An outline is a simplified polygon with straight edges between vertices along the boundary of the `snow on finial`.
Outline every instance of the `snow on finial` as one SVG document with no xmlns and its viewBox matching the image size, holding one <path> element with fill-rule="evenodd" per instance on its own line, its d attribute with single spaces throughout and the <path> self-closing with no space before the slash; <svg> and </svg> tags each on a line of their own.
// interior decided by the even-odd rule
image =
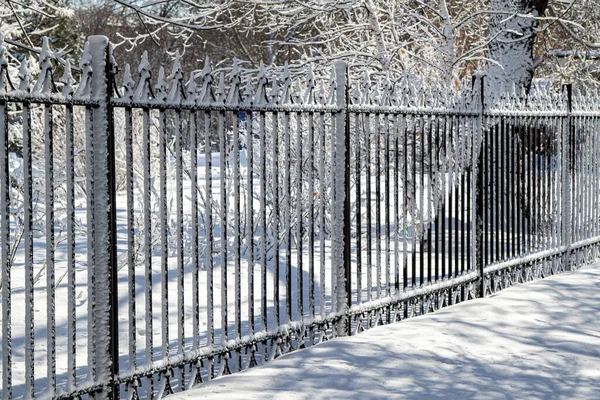
<svg viewBox="0 0 600 400">
<path fill-rule="evenodd" d="M 117 62 L 114 56 L 114 50 L 112 45 L 108 45 L 109 64 L 109 68 L 110 72 L 113 76 L 117 75 L 119 71 L 119 67 Z"/>
<path fill-rule="evenodd" d="M 138 66 L 138 72 L 139 76 L 138 85 L 133 96 L 134 100 L 148 100 L 150 93 L 150 86 L 151 72 L 149 66 L 148 56 L 147 51 L 144 51 Z"/>
<path fill-rule="evenodd" d="M 186 97 L 189 102 L 194 103 L 196 102 L 199 96 L 198 95 L 198 91 L 197 84 L 195 80 L 195 75 L 192 73 L 187 83 L 187 93 Z"/>
<path fill-rule="evenodd" d="M 269 92 L 269 99 L 268 103 L 270 106 L 274 106 L 279 104 L 280 98 L 280 90 L 279 81 L 275 75 L 272 80 L 272 86 L 270 91 Z"/>
<path fill-rule="evenodd" d="M 365 70 L 363 74 L 361 85 L 362 87 L 362 92 L 363 96 L 361 100 L 361 102 L 364 106 L 370 104 L 371 98 L 371 83 L 370 76 L 367 70 Z"/>
<path fill-rule="evenodd" d="M 81 76 L 81 80 L 76 90 L 74 95 L 77 97 L 89 97 L 91 93 L 92 68 L 92 57 L 91 52 L 89 46 L 89 42 L 86 42 L 84 46 L 82 57 L 80 58 L 79 65 L 82 71 Z"/>
<path fill-rule="evenodd" d="M 21 61 L 19 71 L 18 77 L 19 75 L 20 81 L 19 90 L 29 93 L 31 92 L 31 87 L 32 77 L 29 66 L 29 56 L 27 56 Z"/>
<path fill-rule="evenodd" d="M 172 84 L 168 97 L 168 102 L 181 102 L 182 97 L 184 88 L 184 84 L 183 80 L 184 76 L 181 65 L 180 56 L 179 52 L 177 49 L 173 63 L 172 70 L 171 74 Z"/>
<path fill-rule="evenodd" d="M 284 104 L 288 104 L 290 100 L 290 95 L 289 91 L 291 84 L 291 76 L 288 65 L 287 60 L 284 65 L 284 69 L 282 78 L 283 80 L 282 90 L 281 95 L 281 103 Z"/>
<path fill-rule="evenodd" d="M 576 87 L 573 94 L 573 108 L 574 110 L 583 111 L 587 111 L 586 108 L 586 102 L 582 100 L 582 93 L 580 88 Z"/>
<path fill-rule="evenodd" d="M 300 86 L 299 81 L 297 78 L 294 83 L 294 87 L 292 96 L 292 100 L 294 104 L 302 104 L 302 90 Z"/>
<path fill-rule="evenodd" d="M 248 107 L 252 105 L 253 101 L 254 92 L 253 90 L 252 79 L 249 75 L 246 80 L 246 84 L 242 93 L 243 105 Z"/>
<path fill-rule="evenodd" d="M 382 106 L 383 94 L 380 89 L 381 81 L 377 79 L 373 85 L 372 84 L 373 88 L 372 94 L 373 104 L 378 106 Z"/>
<path fill-rule="evenodd" d="M 216 92 L 216 101 L 221 104 L 225 103 L 227 96 L 226 98 L 225 83 L 225 79 L 224 72 L 219 73 L 219 81 Z"/>
<path fill-rule="evenodd" d="M 266 105 L 267 101 L 266 89 L 267 81 L 267 74 L 266 69 L 262 61 L 260 63 L 259 70 L 257 78 L 258 82 L 257 83 L 257 89 L 255 99 L 255 103 L 260 106 Z"/>
<path fill-rule="evenodd" d="M 163 102 L 167 100 L 167 93 L 166 88 L 165 73 L 163 65 L 159 68 L 159 72 L 155 88 L 157 90 L 156 95 L 156 99 L 159 101 L 163 101 Z"/>
<path fill-rule="evenodd" d="M 382 98 L 381 105 L 384 106 L 389 106 L 391 103 L 391 90 L 392 92 L 391 82 L 389 78 L 389 73 L 386 73 L 385 77 L 382 80 Z"/>
<path fill-rule="evenodd" d="M 6 81 L 8 74 L 8 59 L 7 55 L 8 53 L 6 48 L 4 44 L 4 36 L 0 31 L 0 93 L 6 92 Z"/>
<path fill-rule="evenodd" d="M 440 85 L 439 80 L 435 77 L 433 84 L 432 97 L 431 102 L 432 100 L 432 107 L 435 108 L 439 108 L 440 96 Z"/>
<path fill-rule="evenodd" d="M 204 104 L 208 103 L 213 99 L 212 88 L 213 78 L 211 70 L 211 66 L 210 61 L 208 56 L 206 56 L 204 66 L 202 72 L 201 70 L 202 86 L 200 92 L 200 96 L 199 101 Z"/>
<path fill-rule="evenodd" d="M 38 80 L 36 84 L 33 89 L 33 93 L 49 94 L 51 89 L 52 79 L 52 68 L 53 68 L 51 60 L 54 57 L 51 51 L 50 51 L 48 39 L 47 37 L 42 37 L 42 46 L 41 50 L 39 54 L 39 60 L 40 72 L 38 76 Z"/>
<path fill-rule="evenodd" d="M 67 59 L 64 66 L 64 72 L 62 76 L 59 80 L 59 82 L 63 83 L 63 88 L 62 92 L 64 97 L 71 97 L 74 91 L 73 86 L 75 80 L 72 75 L 71 66 L 70 62 Z"/>
<path fill-rule="evenodd" d="M 228 94 L 227 100 L 227 104 L 235 105 L 239 104 L 240 100 L 240 87 L 241 81 L 239 64 L 239 60 L 235 57 L 233 60 L 233 65 L 231 73 L 231 87 Z"/>
<path fill-rule="evenodd" d="M 326 101 L 325 84 L 323 79 L 320 79 L 319 91 L 318 92 L 316 97 L 317 99 L 318 104 L 323 105 L 324 105 Z"/>
<path fill-rule="evenodd" d="M 124 97 L 124 98 L 130 101 L 132 100 L 134 93 L 134 88 L 133 90 L 134 82 L 131 73 L 130 64 L 125 64 L 123 79 Z"/>
<path fill-rule="evenodd" d="M 337 90 L 345 90 L 345 88 L 338 88 L 337 85 L 337 76 L 335 66 L 334 64 L 331 69 L 331 71 L 329 81 L 329 95 L 327 99 L 327 104 L 335 104 L 336 102 L 336 98 Z"/>
<path fill-rule="evenodd" d="M 308 64 L 307 70 L 306 81 L 306 85 L 307 87 L 304 98 L 304 103 L 307 104 L 312 104 L 314 100 L 313 89 L 314 91 L 315 84 L 314 79 L 314 75 L 311 64 Z"/>
<path fill-rule="evenodd" d="M 399 106 L 400 102 L 398 91 L 398 85 L 394 82 L 392 82 L 392 92 L 390 98 L 390 102 L 392 106 L 397 107 Z"/>
<path fill-rule="evenodd" d="M 360 86 L 358 81 L 355 81 L 353 84 L 353 90 L 352 88 L 351 96 L 352 104 L 356 105 L 357 103 L 358 105 L 361 97 L 360 89 L 359 86 Z"/>
</svg>

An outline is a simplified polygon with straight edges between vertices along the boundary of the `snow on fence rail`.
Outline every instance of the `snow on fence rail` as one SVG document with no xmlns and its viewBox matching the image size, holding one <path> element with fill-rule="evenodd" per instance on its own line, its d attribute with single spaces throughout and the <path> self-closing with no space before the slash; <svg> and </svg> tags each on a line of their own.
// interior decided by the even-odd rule
<svg viewBox="0 0 600 400">
<path fill-rule="evenodd" d="M 345 63 L 336 63 L 329 79 L 316 79 L 309 68 L 304 78 L 293 78 L 287 70 L 246 75 L 235 65 L 229 75 L 213 73 L 208 59 L 201 73 L 185 78 L 177 57 L 167 78 L 162 67 L 154 80 L 145 54 L 134 75 L 128 65 L 119 70 L 106 37 L 90 37 L 81 60 L 78 85 L 67 63 L 62 79 L 54 80 L 54 57 L 45 40 L 36 81 L 27 58 L 22 61 L 16 86 L 15 72 L 8 68 L 7 50 L 0 39 L 0 201 L 3 398 L 157 397 L 276 358 L 280 354 L 384 323 L 391 323 L 598 259 L 599 128 L 599 96 L 534 87 L 529 94 L 512 92 L 502 97 L 483 96 L 483 77 L 474 77 L 473 87 L 450 92 L 407 79 L 401 82 L 349 78 Z"/>
</svg>

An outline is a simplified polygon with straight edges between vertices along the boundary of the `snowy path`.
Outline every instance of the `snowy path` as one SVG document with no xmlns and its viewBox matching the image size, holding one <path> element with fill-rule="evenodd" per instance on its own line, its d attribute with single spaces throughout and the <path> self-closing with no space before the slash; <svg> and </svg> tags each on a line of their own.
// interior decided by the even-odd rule
<svg viewBox="0 0 600 400">
<path fill-rule="evenodd" d="M 489 298 L 470 301 L 438 312 L 390 326 L 380 327 L 349 338 L 335 340 L 287 355 L 264 366 L 216 380 L 201 388 L 171 396 L 169 400 L 219 398 L 235 399 L 268 398 L 288 399 L 341 398 L 499 398 L 558 398 L 597 399 L 600 393 L 600 263 L 577 271 L 514 287 Z"/>
</svg>

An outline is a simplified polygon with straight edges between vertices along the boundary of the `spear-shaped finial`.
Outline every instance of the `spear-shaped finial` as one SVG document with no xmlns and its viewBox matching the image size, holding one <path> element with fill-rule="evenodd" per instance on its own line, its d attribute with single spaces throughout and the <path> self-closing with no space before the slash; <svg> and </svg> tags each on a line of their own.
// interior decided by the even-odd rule
<svg viewBox="0 0 600 400">
<path fill-rule="evenodd" d="M 7 55 L 8 53 L 4 43 L 4 36 L 0 31 L 0 93 L 6 92 L 6 86 L 7 82 L 6 82 L 8 71 L 8 59 Z"/>
<path fill-rule="evenodd" d="M 164 67 L 162 65 L 159 69 L 159 72 L 155 88 L 157 90 L 156 95 L 156 99 L 160 101 L 166 101 L 167 97 L 166 84 Z"/>
<path fill-rule="evenodd" d="M 138 77 L 139 75 L 138 85 L 135 91 L 133 98 L 138 101 L 143 100 L 148 100 L 150 93 L 150 85 L 151 73 L 149 65 L 148 56 L 147 51 L 144 51 L 138 66 Z"/>
<path fill-rule="evenodd" d="M 24 92 L 31 93 L 31 87 L 32 77 L 31 72 L 29 66 L 30 61 L 29 56 L 25 56 L 25 58 L 21 61 L 19 71 L 19 75 L 20 81 L 19 90 Z"/>
<path fill-rule="evenodd" d="M 75 92 L 75 97 L 89 97 L 91 93 L 92 68 L 92 57 L 91 52 L 89 46 L 89 42 L 86 42 L 84 46 L 82 57 L 80 59 L 79 65 L 82 72 L 81 76 L 81 80 Z"/>
<path fill-rule="evenodd" d="M 64 65 L 64 72 L 62 76 L 59 80 L 59 82 L 63 83 L 63 88 L 62 92 L 64 97 L 71 97 L 74 91 L 73 86 L 75 80 L 72 75 L 71 64 L 67 59 Z"/>
</svg>

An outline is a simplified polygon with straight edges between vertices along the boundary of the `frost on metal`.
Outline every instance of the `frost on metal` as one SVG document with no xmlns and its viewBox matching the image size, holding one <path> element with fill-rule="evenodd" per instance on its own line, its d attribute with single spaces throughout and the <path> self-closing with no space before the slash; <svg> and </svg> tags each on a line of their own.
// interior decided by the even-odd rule
<svg viewBox="0 0 600 400">
<path fill-rule="evenodd" d="M 231 70 L 215 70 L 207 58 L 202 70 L 188 75 L 176 53 L 172 63 L 152 72 L 147 52 L 133 71 L 126 64 L 119 75 L 106 39 L 95 37 L 87 42 L 74 80 L 68 62 L 56 89 L 51 75 L 57 60 L 45 41 L 39 57 L 39 70 L 23 59 L 17 89 L 8 81 L 6 49 L 0 44 L 0 124 L 0 139 L 24 133 L 23 154 L 0 152 L 4 180 L 0 184 L 0 233 L 5 237 L 12 221 L 27 221 L 23 244 L 30 252 L 15 251 L 22 274 L 6 262 L 11 249 L 2 241 L 3 371 L 8 370 L 16 356 L 26 368 L 27 393 L 41 392 L 45 383 L 32 384 L 44 368 L 34 367 L 42 357 L 48 383 L 57 378 L 57 396 L 74 396 L 110 386 L 115 358 L 110 326 L 115 315 L 110 302 L 114 282 L 121 302 L 119 330 L 121 372 L 116 378 L 132 398 L 166 393 L 270 360 L 286 352 L 342 334 L 420 314 L 475 297 L 474 283 L 484 277 L 484 293 L 570 268 L 597 257 L 599 147 L 593 139 L 600 110 L 597 92 L 562 92 L 540 82 L 528 91 L 515 89 L 483 95 L 466 84 L 452 89 L 408 75 L 396 82 L 374 71 L 338 63 L 322 77 L 308 65 L 305 73 L 261 65 L 252 71 L 236 60 Z M 477 225 L 473 202 L 486 194 L 490 199 L 483 209 L 504 227 L 487 222 L 486 237 L 494 242 L 509 230 L 492 198 L 524 211 L 528 249 L 478 266 L 474 254 Z M 34 289 L 42 290 L 35 274 L 40 260 L 58 273 L 45 275 L 47 287 L 65 290 L 58 269 L 64 257 L 70 263 L 67 322 L 60 320 L 61 308 L 53 312 L 52 296 L 33 296 Z M 65 118 L 67 162 L 46 166 L 37 153 L 42 132 L 48 133 Z M 26 359 L 12 350 L 6 317 L 7 307 L 26 306 Z M 57 326 L 68 325 L 69 343 L 52 354 L 52 313 L 57 317 Z M 8 122 L 5 103 L 20 103 L 22 122 Z M 40 323 L 48 328 L 48 354 L 34 340 Z M 117 167 L 117 204 L 110 197 L 111 160 Z M 31 324 L 36 307 L 48 310 L 44 320 Z M 45 118 L 30 103 L 53 104 Z M 37 220 L 51 219 L 56 212 L 55 243 L 50 221 L 38 229 Z M 488 175 L 487 186 L 478 187 L 476 178 L 484 170 Z M 108 253 L 118 234 L 116 266 Z M 21 376 L 3 374 L 5 388 Z M 64 241 L 61 235 L 64 224 L 73 237 Z M 521 194 L 517 202 L 510 197 L 517 188 Z M 64 139 L 55 133 L 55 150 Z M 454 256 L 470 245 L 470 254 Z M 26 286 L 26 291 L 9 290 L 16 285 Z M 57 262 L 47 262 L 54 248 Z M 440 261 L 440 271 L 426 272 Z M 113 274 L 116 267 L 122 270 L 116 282 Z M 350 244 L 350 265 L 344 252 Z M 68 364 L 60 357 L 66 347 Z M 517 168 L 523 175 L 511 181 Z M 75 321 L 87 313 L 84 325 Z M 69 211 L 59 222 L 62 207 Z M 46 243 L 41 251 L 32 244 Z"/>
</svg>

